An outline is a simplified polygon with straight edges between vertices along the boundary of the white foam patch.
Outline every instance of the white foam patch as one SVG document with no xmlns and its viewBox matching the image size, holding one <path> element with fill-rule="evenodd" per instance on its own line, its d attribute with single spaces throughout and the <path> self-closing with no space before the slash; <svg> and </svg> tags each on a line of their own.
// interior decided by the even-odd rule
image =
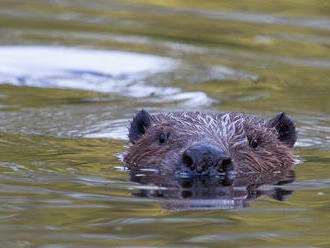
<svg viewBox="0 0 330 248">
<path fill-rule="evenodd" d="M 170 59 L 156 56 L 118 51 L 85 50 L 72 48 L 58 47 L 23 46 L 22 46 L 2 46 L 0 49 L 0 61 L 2 66 L 7 67 L 5 71 L 15 73 L 31 73 L 37 75 L 41 75 L 46 74 L 50 71 L 65 70 L 83 70 L 115 75 L 130 73 L 137 73 L 146 71 L 151 72 L 155 72 L 164 71 L 173 61 Z M 2 67 L 0 71 L 4 71 Z"/>
<path fill-rule="evenodd" d="M 117 51 L 85 50 L 81 49 L 58 47 L 22 46 L 2 46 L 0 49 L 0 83 L 7 83 L 19 86 L 26 86 L 56 88 L 86 90 L 107 93 L 118 93 L 125 95 L 136 97 L 144 97 L 152 94 L 156 95 L 171 94 L 178 91 L 178 89 L 167 87 L 160 87 L 145 85 L 141 86 L 141 82 L 138 86 L 133 82 L 141 81 L 152 74 L 172 70 L 176 60 L 150 55 Z"/>
</svg>

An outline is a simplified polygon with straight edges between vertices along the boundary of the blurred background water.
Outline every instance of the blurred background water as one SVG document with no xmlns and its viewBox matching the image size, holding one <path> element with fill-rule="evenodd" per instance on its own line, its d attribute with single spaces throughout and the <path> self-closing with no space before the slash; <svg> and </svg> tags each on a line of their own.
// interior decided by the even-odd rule
<svg viewBox="0 0 330 248">
<path fill-rule="evenodd" d="M 0 0 L 0 234 L 0 247 L 40 247 L 44 248 L 81 247 L 304 247 L 330 247 L 330 68 L 330 2 L 326 0 L 235 1 L 129 0 L 116 1 L 104 0 Z M 127 141 L 128 120 L 143 107 L 151 112 L 200 110 L 205 111 L 238 111 L 270 117 L 281 110 L 295 118 L 300 136 L 295 151 L 300 162 L 295 168 L 296 180 L 284 188 L 294 191 L 286 201 L 278 201 L 266 196 L 250 202 L 245 208 L 238 208 L 171 211 L 167 209 L 161 199 L 136 197 L 142 186 L 130 180 L 121 160 Z"/>
</svg>

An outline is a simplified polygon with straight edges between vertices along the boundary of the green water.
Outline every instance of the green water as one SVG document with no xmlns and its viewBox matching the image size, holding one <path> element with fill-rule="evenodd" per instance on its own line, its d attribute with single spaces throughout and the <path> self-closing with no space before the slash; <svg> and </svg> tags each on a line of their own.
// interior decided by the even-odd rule
<svg viewBox="0 0 330 248">
<path fill-rule="evenodd" d="M 62 0 L 8 1 L 0 0 L 0 241 L 0 247 L 40 247 L 44 248 L 81 247 L 250 247 L 330 247 L 330 2 L 326 0 L 248 1 L 186 1 L 174 0 L 78 1 Z M 285 200 L 279 201 L 265 195 L 250 201 L 242 208 L 213 208 L 170 211 L 163 198 L 135 196 L 143 186 L 131 180 L 121 159 L 128 142 L 126 138 L 128 121 L 142 106 L 152 113 L 167 111 L 193 110 L 210 111 L 238 111 L 270 117 L 281 111 L 288 113 L 296 122 L 299 134 L 295 152 L 298 163 L 295 168 L 296 180 L 282 187 L 293 192 Z M 136 59 L 129 64 L 122 58 L 122 53 Z M 115 59 L 110 63 L 102 63 L 103 55 Z M 64 46 L 68 49 L 60 59 L 56 57 Z M 133 71 L 141 65 L 141 71 Z M 107 54 L 118 50 L 118 54 Z M 36 49 L 29 53 L 31 46 Z"/>
</svg>

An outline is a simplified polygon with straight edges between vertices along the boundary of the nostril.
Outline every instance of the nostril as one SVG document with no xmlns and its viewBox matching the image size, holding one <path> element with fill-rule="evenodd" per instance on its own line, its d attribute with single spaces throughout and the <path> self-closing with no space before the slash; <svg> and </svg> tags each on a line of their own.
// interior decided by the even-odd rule
<svg viewBox="0 0 330 248">
<path fill-rule="evenodd" d="M 222 171 L 227 170 L 231 168 L 231 164 L 232 162 L 230 157 L 225 156 L 223 157 L 220 159 L 219 159 L 217 163 L 216 163 L 218 171 Z"/>
<path fill-rule="evenodd" d="M 231 165 L 231 158 L 225 158 L 224 160 L 223 158 L 222 165 L 224 167 L 225 167 L 229 165 L 230 163 Z"/>
<path fill-rule="evenodd" d="M 193 160 L 192 157 L 185 152 L 183 155 L 183 156 L 182 160 L 184 165 L 190 168 L 192 168 L 193 164 Z"/>
</svg>

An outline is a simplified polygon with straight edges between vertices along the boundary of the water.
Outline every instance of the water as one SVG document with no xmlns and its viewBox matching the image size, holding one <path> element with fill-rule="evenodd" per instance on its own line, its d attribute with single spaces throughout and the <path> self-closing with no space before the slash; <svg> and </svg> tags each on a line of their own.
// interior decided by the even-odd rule
<svg viewBox="0 0 330 248">
<path fill-rule="evenodd" d="M 273 3 L 261 1 L 185 1 L 149 1 L 145 0 L 105 1 L 36 0 L 27 2 L 22 0 L 9 1 L 1 0 L 0 5 L 0 239 L 0 247 L 40 247 L 44 248 L 81 247 L 227 247 L 330 247 L 330 217 L 330 100 L 330 5 L 328 1 L 278 1 Z M 163 187 L 148 178 L 148 171 L 134 179 L 126 169 L 122 161 L 123 151 L 128 144 L 127 137 L 128 120 L 142 107 L 151 112 L 195 110 L 208 111 L 238 111 L 270 117 L 281 111 L 288 113 L 296 121 L 299 134 L 295 152 L 297 159 L 295 178 L 280 186 L 264 185 L 254 191 L 241 187 L 216 187 L 201 183 L 197 185 L 183 179 L 184 190 L 179 192 L 184 199 L 177 199 L 175 184 Z"/>
</svg>

